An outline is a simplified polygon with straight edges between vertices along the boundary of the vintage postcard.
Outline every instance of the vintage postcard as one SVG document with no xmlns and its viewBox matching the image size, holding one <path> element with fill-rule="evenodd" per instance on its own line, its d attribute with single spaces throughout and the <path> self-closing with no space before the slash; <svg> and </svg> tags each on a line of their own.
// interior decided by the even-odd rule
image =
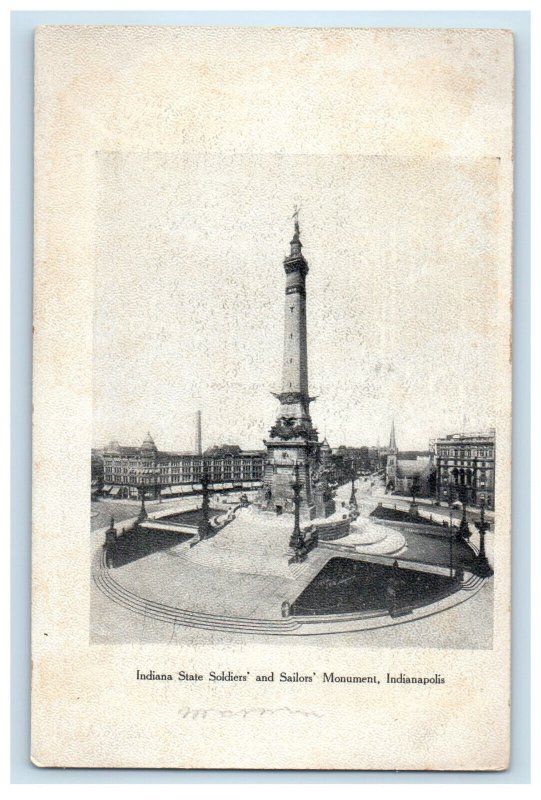
<svg viewBox="0 0 541 800">
<path fill-rule="evenodd" d="M 39 766 L 290 769 L 502 770 L 508 767 L 510 703 L 512 149 L 513 141 L 513 38 L 509 30 L 468 30 L 45 26 L 35 36 L 35 216 L 32 761 Z"/>
</svg>

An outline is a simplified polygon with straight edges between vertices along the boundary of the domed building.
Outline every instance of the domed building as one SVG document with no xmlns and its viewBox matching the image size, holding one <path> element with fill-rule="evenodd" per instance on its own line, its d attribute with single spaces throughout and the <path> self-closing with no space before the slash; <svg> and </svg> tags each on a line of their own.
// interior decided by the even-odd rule
<svg viewBox="0 0 541 800">
<path fill-rule="evenodd" d="M 148 454 L 148 457 L 152 457 L 153 455 L 157 455 L 158 451 L 154 441 L 150 433 L 148 432 L 146 437 L 141 446 L 141 450 L 143 454 Z"/>
<path fill-rule="evenodd" d="M 103 449 L 103 488 L 100 494 L 117 499 L 138 499 L 143 491 L 146 499 L 179 496 L 201 492 L 201 481 L 204 470 L 208 473 L 211 485 L 218 490 L 255 488 L 260 485 L 263 468 L 263 453 L 259 451 L 243 451 L 240 447 L 212 449 L 204 455 L 192 452 L 171 452 L 159 451 L 149 431 L 140 447 L 120 445 L 117 441 L 113 441 Z"/>
</svg>

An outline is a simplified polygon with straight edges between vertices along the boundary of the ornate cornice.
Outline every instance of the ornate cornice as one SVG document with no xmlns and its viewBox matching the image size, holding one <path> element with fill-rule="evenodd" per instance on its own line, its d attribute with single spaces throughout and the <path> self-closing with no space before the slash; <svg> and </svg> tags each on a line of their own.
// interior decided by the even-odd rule
<svg viewBox="0 0 541 800">
<path fill-rule="evenodd" d="M 296 272 L 300 272 L 304 277 L 308 273 L 309 269 L 307 262 L 305 261 L 303 257 L 300 258 L 296 257 L 292 259 L 284 259 L 284 269 L 287 275 Z"/>
<path fill-rule="evenodd" d="M 282 416 L 277 421 L 270 431 L 271 438 L 278 438 L 282 440 L 300 439 L 305 440 L 312 440 L 317 439 L 317 432 L 312 425 L 310 421 L 299 420 L 294 417 L 288 417 Z"/>
</svg>

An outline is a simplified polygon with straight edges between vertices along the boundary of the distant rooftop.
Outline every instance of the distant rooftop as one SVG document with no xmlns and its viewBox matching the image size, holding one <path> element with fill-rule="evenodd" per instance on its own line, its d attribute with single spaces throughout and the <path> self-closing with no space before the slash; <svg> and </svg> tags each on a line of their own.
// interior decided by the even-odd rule
<svg viewBox="0 0 541 800">
<path fill-rule="evenodd" d="M 187 457 L 196 458 L 202 460 L 205 458 L 223 458 L 225 454 L 212 454 L 204 455 L 193 450 L 185 451 L 164 451 L 158 450 L 150 444 L 148 436 L 143 446 L 129 446 L 121 445 L 116 441 L 111 442 L 110 444 L 100 449 L 92 448 L 92 453 L 107 454 L 114 454 L 126 457 L 126 456 L 139 457 L 149 452 L 155 453 L 158 458 L 183 457 Z M 265 451 L 261 450 L 241 450 L 230 454 L 234 457 L 253 456 L 262 456 Z"/>
<path fill-rule="evenodd" d="M 397 459 L 397 466 L 396 471 L 398 477 L 415 477 L 420 476 L 426 469 L 430 462 L 430 458 L 418 456 L 415 460 L 405 460 Z"/>
<path fill-rule="evenodd" d="M 449 434 L 443 437 L 436 438 L 435 441 L 456 441 L 472 439 L 489 438 L 495 438 L 495 429 L 491 428 L 484 431 L 471 431 Z"/>
</svg>

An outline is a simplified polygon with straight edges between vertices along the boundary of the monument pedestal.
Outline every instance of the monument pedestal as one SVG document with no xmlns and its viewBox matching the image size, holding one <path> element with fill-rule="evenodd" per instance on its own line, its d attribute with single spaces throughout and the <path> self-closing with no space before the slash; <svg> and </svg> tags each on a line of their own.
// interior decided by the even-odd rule
<svg viewBox="0 0 541 800">
<path fill-rule="evenodd" d="M 296 478 L 296 469 L 298 465 L 298 479 L 301 485 L 300 496 L 300 515 L 303 520 L 328 517 L 335 513 L 335 504 L 332 493 L 328 486 L 326 468 L 321 464 L 320 449 L 321 445 L 317 438 L 317 430 L 310 426 L 306 438 L 294 437 L 289 438 L 272 436 L 276 429 L 277 425 L 271 431 L 271 439 L 265 441 L 267 456 L 259 502 L 260 508 L 277 513 L 294 513 L 294 496 L 293 483 Z"/>
<path fill-rule="evenodd" d="M 336 512 L 336 505 L 331 493 L 327 487 L 318 487 L 314 492 L 315 516 L 319 518 L 327 518 Z"/>
<path fill-rule="evenodd" d="M 307 463 L 307 456 L 302 442 L 291 443 L 266 441 L 268 455 L 261 493 L 260 507 L 264 510 L 274 512 L 278 514 L 294 512 L 294 496 L 293 483 L 295 479 L 295 466 L 298 465 L 298 478 L 301 485 L 300 518 L 304 520 L 311 520 L 317 515 L 310 480 L 310 463 Z"/>
</svg>

